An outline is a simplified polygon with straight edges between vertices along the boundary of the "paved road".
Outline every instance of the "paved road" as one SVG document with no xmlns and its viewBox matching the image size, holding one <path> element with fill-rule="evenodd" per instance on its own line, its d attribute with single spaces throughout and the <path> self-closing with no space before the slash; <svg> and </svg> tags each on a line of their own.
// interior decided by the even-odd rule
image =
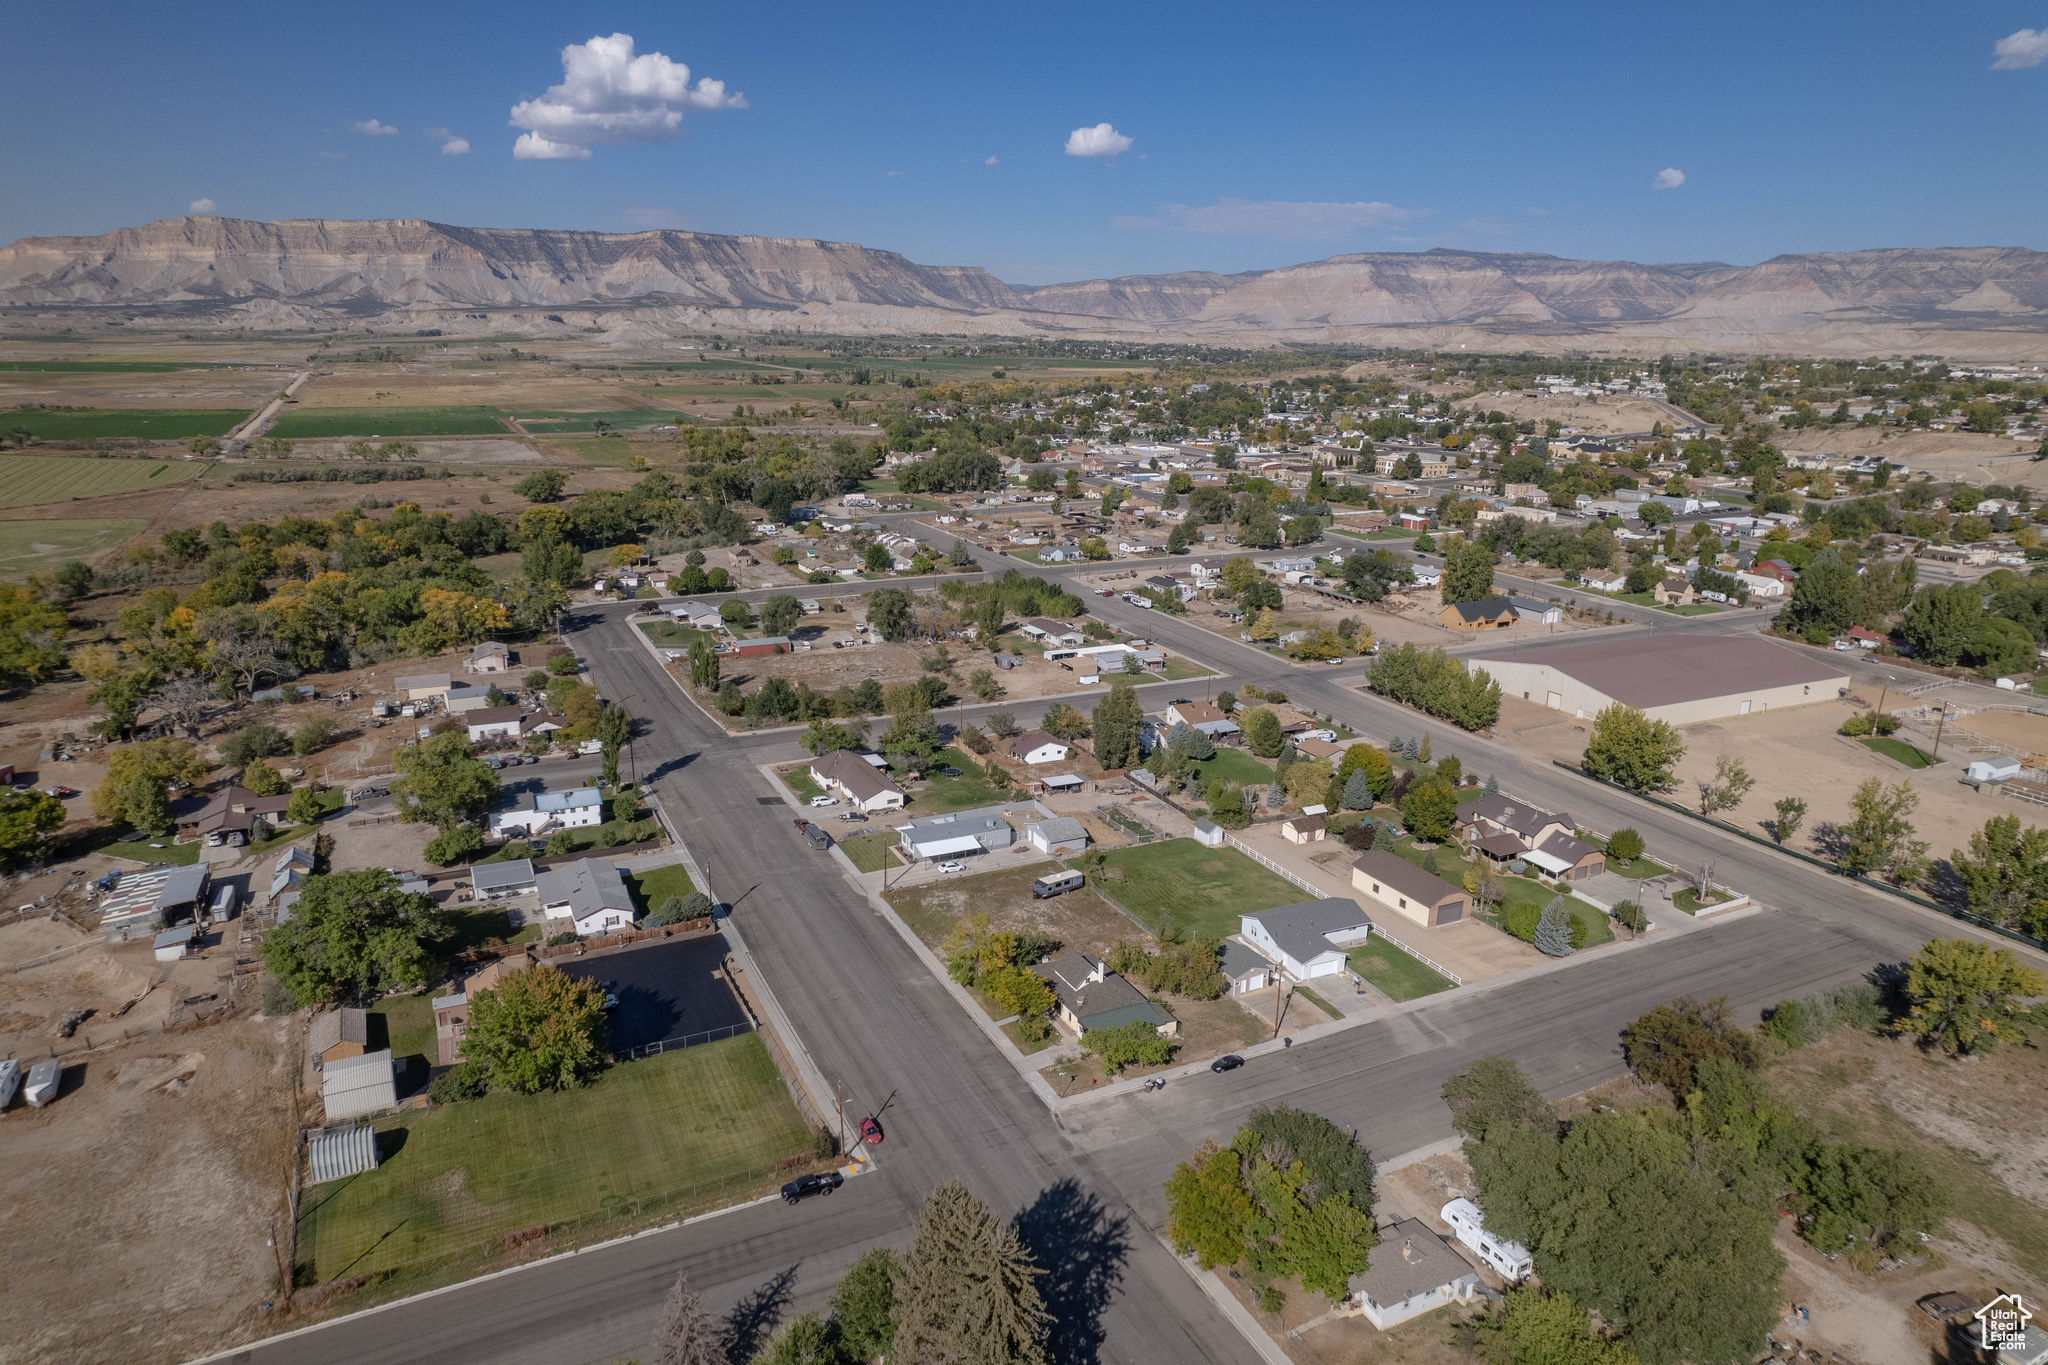
<svg viewBox="0 0 2048 1365">
<path fill-rule="evenodd" d="M 1488 1050 L 1514 1056 L 1556 1097 L 1619 1074 L 1618 1028 L 1677 994 L 1728 995 L 1739 1012 L 1857 978 L 1879 962 L 1899 960 L 1948 922 L 1438 724 L 1358 691 L 1360 668 L 1306 669 L 1116 599 L 1091 598 L 1090 610 L 1225 668 L 1227 682 L 1253 678 L 1371 735 L 1430 733 L 1435 746 L 1602 831 L 1633 823 L 1659 849 L 1711 854 L 1720 879 L 1757 895 L 1774 909 L 1700 933 L 1599 954 L 1541 975 L 1448 993 L 1405 1012 L 1256 1060 L 1238 1073 L 1176 1080 L 1158 1094 L 1112 1098 L 1049 1115 L 833 862 L 804 847 L 755 764 L 798 755 L 792 732 L 727 738 L 678 691 L 625 622 L 626 606 L 581 610 L 572 637 L 606 693 L 638 717 L 640 770 L 692 847 L 823 1072 L 865 1112 L 881 1106 L 888 1137 L 879 1171 L 801 1209 L 759 1206 L 487 1281 L 242 1354 L 249 1361 L 602 1361 L 642 1351 L 661 1297 L 678 1269 L 687 1269 L 714 1309 L 760 1323 L 817 1305 L 842 1267 L 868 1245 L 906 1242 L 909 1216 L 923 1192 L 945 1177 L 963 1177 L 1001 1213 L 1020 1215 L 1057 1272 L 1051 1293 L 1067 1324 L 1061 1359 L 1142 1362 L 1253 1360 L 1251 1352 L 1158 1245 L 1150 1230 L 1164 1219 L 1160 1180 L 1204 1138 L 1228 1136 L 1252 1106 L 1287 1100 L 1352 1125 L 1382 1158 L 1443 1140 L 1450 1131 L 1437 1091 L 1446 1073 Z M 1148 710 L 1190 684 L 1148 685 Z M 1043 703 L 1005 706 L 1028 719 Z"/>
</svg>

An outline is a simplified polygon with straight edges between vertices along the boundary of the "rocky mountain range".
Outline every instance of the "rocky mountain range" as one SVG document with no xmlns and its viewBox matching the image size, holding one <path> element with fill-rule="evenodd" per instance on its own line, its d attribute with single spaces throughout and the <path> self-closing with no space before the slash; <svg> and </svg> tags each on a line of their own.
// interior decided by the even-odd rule
<svg viewBox="0 0 2048 1365">
<path fill-rule="evenodd" d="M 1889 249 L 1782 256 L 1751 266 L 1575 261 L 1547 255 L 1449 250 L 1344 255 L 1268 271 L 1133 276 L 1030 287 L 1008 285 L 977 266 L 921 266 L 896 253 L 848 243 L 665 230 L 624 233 L 465 228 L 417 220 L 260 222 L 192 216 L 86 237 L 26 238 L 0 248 L 0 330 L 34 330 L 61 316 L 66 326 L 315 326 L 355 318 L 373 325 L 542 334 L 597 326 L 625 345 L 703 329 L 1181 340 L 1241 345 L 1297 342 L 1638 352 L 1705 349 L 1851 354 L 1932 351 L 2006 360 L 2048 356 L 2048 254 L 2020 248 Z"/>
</svg>

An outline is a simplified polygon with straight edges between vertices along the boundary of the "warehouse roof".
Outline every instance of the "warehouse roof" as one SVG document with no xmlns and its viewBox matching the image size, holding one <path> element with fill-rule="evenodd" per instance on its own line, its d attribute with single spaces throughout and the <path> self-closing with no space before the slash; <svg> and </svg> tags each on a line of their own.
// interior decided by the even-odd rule
<svg viewBox="0 0 2048 1365">
<path fill-rule="evenodd" d="M 1840 667 L 1808 659 L 1792 649 L 1758 638 L 1681 634 L 1586 642 L 1518 651 L 1503 660 L 1473 659 L 1477 668 L 1500 662 L 1547 665 L 1624 704 L 1642 710 L 1678 703 L 1791 685 L 1836 682 L 1846 676 Z"/>
</svg>

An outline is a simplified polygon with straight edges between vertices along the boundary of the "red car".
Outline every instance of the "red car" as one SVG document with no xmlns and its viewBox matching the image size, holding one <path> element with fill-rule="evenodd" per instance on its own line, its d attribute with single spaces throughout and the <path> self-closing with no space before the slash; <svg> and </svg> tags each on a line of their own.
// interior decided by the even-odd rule
<svg viewBox="0 0 2048 1365">
<path fill-rule="evenodd" d="M 863 1141 L 870 1146 L 879 1146 L 883 1141 L 883 1135 L 881 1127 L 873 1117 L 863 1117 L 859 1123 L 859 1130 Z"/>
</svg>

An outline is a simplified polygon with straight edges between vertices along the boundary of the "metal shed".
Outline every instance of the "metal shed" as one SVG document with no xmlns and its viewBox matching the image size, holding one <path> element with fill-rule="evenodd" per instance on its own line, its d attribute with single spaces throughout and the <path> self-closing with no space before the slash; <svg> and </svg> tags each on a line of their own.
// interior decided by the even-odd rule
<svg viewBox="0 0 2048 1365">
<path fill-rule="evenodd" d="M 365 1124 L 337 1132 L 324 1132 L 313 1137 L 308 1144 L 311 1183 L 317 1184 L 375 1170 L 379 1164 L 374 1130 Z"/>
</svg>

